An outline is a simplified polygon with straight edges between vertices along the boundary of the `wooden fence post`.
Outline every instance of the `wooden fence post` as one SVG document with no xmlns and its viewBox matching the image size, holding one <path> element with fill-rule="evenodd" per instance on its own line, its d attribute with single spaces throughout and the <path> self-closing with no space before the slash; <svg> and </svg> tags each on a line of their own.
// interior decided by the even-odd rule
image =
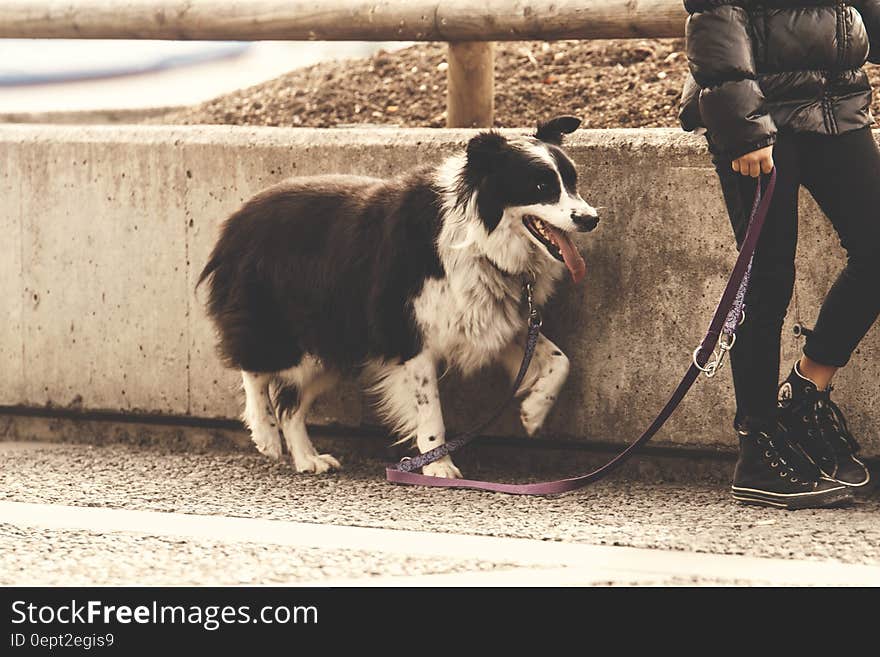
<svg viewBox="0 0 880 657">
<path fill-rule="evenodd" d="M 492 127 L 494 119 L 494 42 L 450 42 L 448 46 L 447 93 L 447 111 L 446 126 L 452 128 Z"/>
</svg>

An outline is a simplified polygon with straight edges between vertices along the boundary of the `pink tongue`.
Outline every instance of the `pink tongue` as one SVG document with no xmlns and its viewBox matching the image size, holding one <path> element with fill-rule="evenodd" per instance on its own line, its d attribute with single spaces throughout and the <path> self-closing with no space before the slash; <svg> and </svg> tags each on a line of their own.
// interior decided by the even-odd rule
<svg viewBox="0 0 880 657">
<path fill-rule="evenodd" d="M 586 266 L 585 262 L 571 241 L 567 234 L 545 223 L 545 227 L 551 232 L 562 255 L 565 264 L 570 272 L 573 281 L 577 283 L 583 278 L 586 272 Z"/>
</svg>

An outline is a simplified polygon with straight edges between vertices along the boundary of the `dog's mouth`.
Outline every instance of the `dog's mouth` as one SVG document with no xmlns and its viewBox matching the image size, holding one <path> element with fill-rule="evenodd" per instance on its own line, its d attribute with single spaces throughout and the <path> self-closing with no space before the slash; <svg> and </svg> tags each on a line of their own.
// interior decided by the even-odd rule
<svg viewBox="0 0 880 657">
<path fill-rule="evenodd" d="M 522 220 L 526 228 L 553 258 L 565 264 L 569 271 L 574 282 L 579 282 L 586 273 L 586 266 L 583 259 L 566 233 L 533 215 L 525 215 Z"/>
</svg>

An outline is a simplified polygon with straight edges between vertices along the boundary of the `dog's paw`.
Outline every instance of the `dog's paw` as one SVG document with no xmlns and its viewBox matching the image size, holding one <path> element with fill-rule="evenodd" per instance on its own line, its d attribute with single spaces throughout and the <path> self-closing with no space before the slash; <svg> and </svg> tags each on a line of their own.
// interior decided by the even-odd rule
<svg viewBox="0 0 880 657">
<path fill-rule="evenodd" d="M 461 479 L 462 475 L 460 471 L 454 464 L 448 455 L 437 461 L 424 466 L 421 471 L 424 475 L 436 477 L 456 479 Z"/>
<path fill-rule="evenodd" d="M 523 426 L 529 437 L 533 437 L 543 426 L 547 416 L 553 405 L 554 399 L 548 397 L 542 394 L 540 395 L 532 394 L 523 401 L 521 405 L 520 418 Z"/>
<path fill-rule="evenodd" d="M 338 470 L 342 468 L 341 464 L 336 458 L 329 454 L 319 454 L 315 453 L 302 455 L 298 457 L 294 457 L 294 466 L 297 472 L 302 473 L 307 473 L 322 474 L 334 470 Z"/>
<path fill-rule="evenodd" d="M 274 460 L 280 460 L 283 453 L 280 432 L 274 429 L 263 431 L 259 430 L 250 432 L 252 439 L 258 451 L 262 454 Z"/>
</svg>

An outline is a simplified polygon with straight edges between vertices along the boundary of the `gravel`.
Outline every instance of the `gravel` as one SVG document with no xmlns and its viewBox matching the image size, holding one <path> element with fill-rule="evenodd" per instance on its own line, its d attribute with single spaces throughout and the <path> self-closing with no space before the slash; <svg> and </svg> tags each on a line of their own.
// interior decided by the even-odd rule
<svg viewBox="0 0 880 657">
<path fill-rule="evenodd" d="M 572 495 L 553 498 L 516 497 L 480 492 L 395 487 L 383 482 L 383 464 L 377 461 L 347 462 L 344 472 L 327 476 L 296 475 L 287 464 L 271 462 L 256 454 L 212 453 L 175 453 L 116 445 L 99 447 L 69 445 L 9 450 L 0 442 L 0 496 L 1 500 L 261 518 L 332 524 L 532 538 L 548 540 L 783 558 L 831 559 L 851 563 L 880 564 L 880 526 L 877 522 L 880 500 L 876 494 L 854 506 L 842 509 L 789 512 L 737 505 L 730 499 L 727 482 L 664 483 L 615 477 Z M 510 480 L 511 472 L 482 470 L 469 475 Z"/>
<path fill-rule="evenodd" d="M 575 114 L 584 118 L 584 128 L 677 126 L 677 104 L 686 68 L 680 39 L 534 42 L 504 42 L 496 44 L 495 83 L 496 126 L 520 127 L 547 118 L 547 111 Z M 372 57 L 338 62 L 327 62 L 296 70 L 278 78 L 165 116 L 148 119 L 152 123 L 215 123 L 249 125 L 325 127 L 362 123 L 404 126 L 445 127 L 446 79 L 446 45 L 428 42 L 392 52 L 381 51 Z"/>
<path fill-rule="evenodd" d="M 523 127 L 554 114 L 570 113 L 582 117 L 586 128 L 678 127 L 678 101 L 688 66 L 681 39 L 532 42 L 502 42 L 496 44 L 495 79 L 495 124 L 499 127 Z M 391 52 L 381 51 L 369 58 L 323 63 L 293 71 L 278 78 L 191 107 L 148 119 L 148 123 L 262 125 L 267 126 L 333 127 L 354 124 L 375 124 L 405 127 L 445 127 L 446 44 L 424 43 Z M 866 67 L 873 86 L 880 86 L 880 67 Z M 880 117 L 880 98 L 874 99 L 874 114 Z"/>
</svg>

